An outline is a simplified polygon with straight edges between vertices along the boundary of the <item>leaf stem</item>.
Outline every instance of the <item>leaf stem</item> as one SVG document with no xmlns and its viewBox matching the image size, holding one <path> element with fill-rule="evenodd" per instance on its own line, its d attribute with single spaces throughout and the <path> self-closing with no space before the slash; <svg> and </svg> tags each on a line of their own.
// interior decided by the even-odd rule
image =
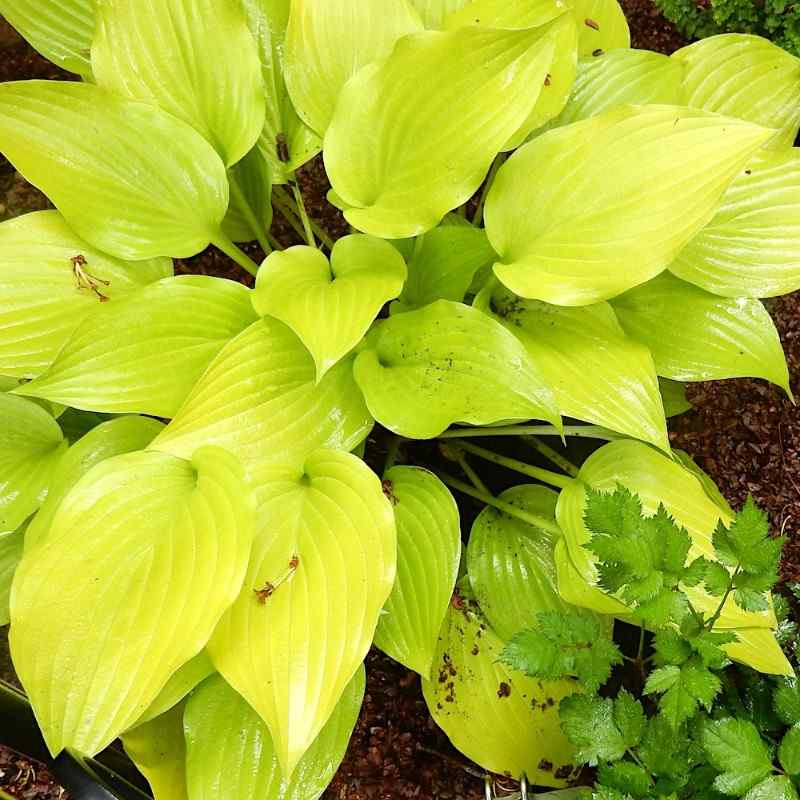
<svg viewBox="0 0 800 800">
<path fill-rule="evenodd" d="M 514 436 L 525 436 L 529 435 L 561 437 L 561 432 L 553 426 L 547 425 L 513 425 L 509 426 L 458 428 L 451 429 L 440 434 L 438 438 L 443 439 L 477 437 Z M 608 429 L 591 425 L 566 425 L 563 431 L 565 436 L 573 436 L 579 438 L 589 438 L 610 441 L 622 438 L 622 435 Z"/>
<path fill-rule="evenodd" d="M 301 190 L 295 179 L 292 176 L 290 183 L 294 197 L 296 210 L 302 222 L 307 242 L 309 246 L 316 247 L 316 241 L 308 214 L 306 210 Z"/>
<path fill-rule="evenodd" d="M 462 470 L 476 489 L 487 494 L 491 495 L 491 493 L 480 477 L 469 463 L 462 450 L 456 450 L 456 460 Z"/>
<path fill-rule="evenodd" d="M 242 212 L 246 221 L 255 237 L 267 256 L 272 250 L 267 238 L 267 233 L 263 226 L 259 221 L 255 213 L 241 187 L 238 180 L 233 172 L 229 172 L 228 175 L 232 198 L 235 200 Z"/>
<path fill-rule="evenodd" d="M 393 436 L 387 449 L 387 454 L 384 466 L 383 472 L 384 476 L 386 472 L 393 467 L 396 462 L 402 438 L 396 435 Z"/>
<path fill-rule="evenodd" d="M 305 239 L 305 232 L 301 222 L 298 217 L 294 212 L 293 205 L 285 201 L 278 193 L 278 187 L 275 187 L 272 200 L 273 204 L 297 234 L 303 239 Z"/>
<path fill-rule="evenodd" d="M 301 225 L 299 215 L 294 210 L 296 205 L 294 199 L 285 190 L 282 186 L 277 185 L 273 187 L 273 195 L 278 195 L 283 206 L 295 215 L 295 220 L 298 226 L 294 229 L 302 236 L 305 237 L 305 232 Z M 316 236 L 328 250 L 332 250 L 335 243 L 333 237 L 320 225 L 312 218 L 308 216 L 308 221 L 313 231 Z M 282 209 L 282 213 L 286 216 L 285 212 Z"/>
<path fill-rule="evenodd" d="M 479 227 L 483 221 L 483 215 L 486 199 L 493 184 L 498 171 L 507 158 L 507 154 L 500 152 L 492 164 L 482 189 L 477 208 L 472 220 L 472 224 Z"/>
<path fill-rule="evenodd" d="M 258 271 L 258 265 L 220 230 L 219 230 L 211 242 L 249 273 L 255 277 Z"/>
<path fill-rule="evenodd" d="M 706 622 L 707 630 L 711 631 L 721 615 L 728 598 L 733 591 L 735 579 L 741 570 L 741 565 L 737 565 L 737 566 L 730 578 L 728 587 L 723 595 L 718 607 L 715 612 Z"/>
<path fill-rule="evenodd" d="M 577 477 L 579 473 L 579 468 L 562 455 L 534 436 L 526 436 L 522 439 L 542 455 L 565 472 L 572 477 Z"/>
</svg>

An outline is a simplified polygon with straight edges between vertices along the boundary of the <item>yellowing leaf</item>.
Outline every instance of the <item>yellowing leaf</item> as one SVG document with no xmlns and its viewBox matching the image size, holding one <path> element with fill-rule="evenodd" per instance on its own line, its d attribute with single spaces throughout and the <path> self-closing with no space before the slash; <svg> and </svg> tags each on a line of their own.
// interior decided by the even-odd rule
<svg viewBox="0 0 800 800">
<path fill-rule="evenodd" d="M 0 533 L 13 532 L 38 508 L 45 499 L 54 468 L 67 448 L 67 443 L 58 424 L 48 412 L 34 402 L 5 393 L 0 393 Z"/>
<path fill-rule="evenodd" d="M 156 449 L 186 457 L 205 443 L 217 444 L 236 454 L 247 468 L 265 461 L 299 466 L 316 448 L 327 447 L 350 450 L 366 437 L 373 423 L 352 373 L 352 360 L 345 360 L 330 370 L 318 385 L 315 381 L 315 367 L 312 357 L 292 331 L 278 320 L 267 317 L 253 324 L 225 346 L 208 367 L 173 420 L 151 445 Z"/>
<path fill-rule="evenodd" d="M 754 35 L 732 33 L 709 37 L 679 50 L 671 56 L 684 67 L 683 92 L 686 105 L 744 119 L 778 131 L 771 144 L 778 146 L 793 144 L 800 122 L 800 60 L 766 39 Z"/>
<path fill-rule="evenodd" d="M 794 148 L 777 151 L 762 151 L 753 157 L 728 188 L 714 217 L 680 253 L 669 269 L 675 275 L 713 293 L 729 297 L 767 297 L 785 294 L 800 288 L 800 261 L 796 256 L 800 246 L 800 153 Z"/>
<path fill-rule="evenodd" d="M 135 412 L 164 417 L 173 416 L 204 370 L 225 344 L 257 318 L 250 303 L 249 291 L 239 283 L 209 276 L 185 275 L 161 280 L 113 303 L 98 305 L 78 326 L 46 373 L 16 389 L 16 393 L 57 401 L 76 408 L 113 413 Z"/>
<path fill-rule="evenodd" d="M 318 380 L 359 342 L 385 303 L 400 294 L 406 275 L 406 265 L 397 250 L 383 240 L 361 235 L 339 238 L 332 249 L 330 261 L 317 248 L 298 246 L 270 254 L 259 270 L 252 303 L 259 314 L 272 316 L 282 321 L 294 331 L 314 358 Z"/>
<path fill-rule="evenodd" d="M 652 443 L 664 450 L 669 450 L 665 418 L 653 358 L 647 348 L 626 336 L 609 304 L 601 303 L 579 307 L 554 306 L 540 301 L 520 299 L 503 288 L 489 284 L 474 304 L 489 314 L 519 338 L 551 388 L 563 414 L 595 423 Z"/>
<path fill-rule="evenodd" d="M 652 352 L 658 374 L 676 380 L 690 381 L 711 380 L 746 376 L 761 377 L 771 381 L 790 393 L 788 370 L 777 330 L 764 306 L 756 299 L 719 297 L 666 273 L 616 298 L 612 304 L 622 326 L 630 337 L 647 346 Z"/>
<path fill-rule="evenodd" d="M 123 297 L 140 287 L 173 274 L 170 259 L 160 258 L 132 263 L 116 259 L 96 249 L 73 233 L 57 211 L 41 211 L 23 215 L 0 224 L 0 374 L 26 378 L 36 377 L 50 366 L 64 343 L 83 318 L 101 302 Z"/>
<path fill-rule="evenodd" d="M 504 31 L 472 26 L 445 33 L 429 32 L 403 37 L 386 60 L 366 66 L 345 85 L 324 142 L 325 165 L 333 188 L 330 198 L 344 209 L 346 219 L 357 229 L 386 238 L 401 238 L 420 234 L 435 227 L 446 213 L 466 201 L 482 183 L 493 159 L 525 122 L 541 90 L 553 56 L 554 40 L 536 30 Z"/>
<path fill-rule="evenodd" d="M 561 730 L 558 709 L 560 700 L 576 691 L 577 685 L 571 680 L 545 681 L 533 679 L 499 662 L 504 644 L 484 620 L 474 603 L 468 603 L 464 609 L 458 610 L 451 607 L 442 630 L 432 679 L 423 681 L 423 692 L 431 715 L 461 752 L 487 770 L 514 776 L 526 775 L 530 784 L 554 787 L 565 787 L 575 767 L 572 762 L 574 751 Z"/>
<path fill-rule="evenodd" d="M 628 48 L 630 44 L 630 34 L 625 14 L 617 0 L 572 0 L 574 13 L 579 29 L 579 52 L 581 56 L 599 57 L 605 52 L 619 48 Z"/>
<path fill-rule="evenodd" d="M 337 101 L 344 85 L 362 67 L 387 56 L 397 40 L 406 35 L 422 30 L 421 20 L 409 0 L 293 0 L 286 35 L 284 68 L 286 84 L 297 112 L 307 125 L 322 137 L 331 121 Z"/>
<path fill-rule="evenodd" d="M 246 797 L 262 800 L 316 800 L 323 794 L 342 760 L 362 703 L 365 687 L 365 672 L 362 665 L 346 688 L 333 713 L 298 765 L 291 779 L 287 781 L 282 775 L 269 730 L 252 708 L 219 676 L 211 677 L 190 697 L 184 719 L 187 753 L 187 779 L 192 800 L 241 800 Z"/>
<path fill-rule="evenodd" d="M 418 439 L 434 438 L 454 422 L 484 425 L 512 419 L 543 418 L 560 427 L 561 421 L 555 399 L 536 366 L 518 339 L 497 322 L 475 308 L 441 299 L 419 310 L 395 315 L 380 323 L 370 334 L 354 363 L 354 375 L 372 414 L 381 424 L 400 435 Z"/>
<path fill-rule="evenodd" d="M 485 212 L 487 234 L 500 259 L 493 269 L 502 282 L 518 295 L 560 305 L 583 305 L 609 298 L 660 273 L 711 218 L 724 191 L 752 153 L 769 138 L 770 133 L 762 128 L 698 111 L 668 106 L 623 106 L 565 127 L 552 129 L 517 151 L 500 169 L 487 200 Z"/>
<path fill-rule="evenodd" d="M 181 121 L 152 105 L 126 100 L 85 82 L 23 81 L 0 84 L 0 150 L 28 180 L 47 194 L 76 233 L 97 248 L 119 258 L 139 260 L 162 256 L 188 257 L 205 248 L 215 237 L 228 204 L 228 188 L 223 162 L 201 135 Z"/>
<path fill-rule="evenodd" d="M 369 649 L 382 606 L 391 592 L 396 566 L 396 533 L 391 507 L 375 474 L 357 457 L 340 451 L 318 450 L 299 468 L 263 465 L 254 475 L 258 504 L 258 530 L 241 594 L 222 619 L 209 644 L 208 650 L 217 669 L 263 718 L 269 728 L 283 774 L 290 779 L 299 762 L 322 729 Z"/>
<path fill-rule="evenodd" d="M 433 30 L 439 30 L 445 28 L 445 22 L 449 14 L 456 11 L 470 2 L 470 0 L 410 0 L 411 4 L 416 8 L 426 28 Z"/>
<path fill-rule="evenodd" d="M 375 636 L 375 644 L 389 656 L 429 679 L 440 630 L 450 602 L 458 573 L 461 553 L 461 539 L 458 507 L 448 489 L 433 473 L 419 467 L 395 466 L 384 474 L 384 489 L 392 504 L 397 530 L 397 579 L 379 621 Z"/>
<path fill-rule="evenodd" d="M 6 625 L 10 622 L 9 609 L 9 601 L 12 582 L 15 571 L 23 553 L 25 533 L 25 524 L 15 531 L 0 533 L 0 625 Z"/>
<path fill-rule="evenodd" d="M 93 756 L 138 720 L 177 669 L 203 648 L 223 612 L 237 597 L 244 577 L 254 529 L 252 495 L 240 464 L 222 449 L 210 447 L 197 450 L 190 462 L 157 452 L 128 453 L 101 462 L 84 475 L 61 502 L 46 542 L 26 553 L 16 572 L 12 591 L 10 644 L 15 667 L 30 699 L 49 750 L 55 757 L 65 746 Z"/>
</svg>

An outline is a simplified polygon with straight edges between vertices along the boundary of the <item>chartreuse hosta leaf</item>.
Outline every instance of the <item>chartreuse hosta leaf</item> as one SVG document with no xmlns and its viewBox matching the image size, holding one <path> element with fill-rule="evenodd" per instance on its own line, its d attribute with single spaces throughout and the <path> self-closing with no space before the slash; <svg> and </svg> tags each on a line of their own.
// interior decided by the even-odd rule
<svg viewBox="0 0 800 800">
<path fill-rule="evenodd" d="M 422 682 L 423 692 L 431 715 L 460 751 L 487 770 L 516 777 L 525 774 L 530 784 L 555 787 L 565 786 L 574 769 L 573 763 L 574 751 L 561 730 L 558 711 L 559 701 L 576 690 L 576 683 L 570 680 L 544 681 L 530 678 L 498 661 L 505 644 L 487 623 L 474 602 L 465 600 L 460 609 L 450 607 L 440 635 L 433 677 Z"/>
<path fill-rule="evenodd" d="M 284 73 L 287 87 L 297 112 L 307 125 L 322 137 L 331 121 L 338 98 L 344 85 L 361 67 L 387 56 L 397 40 L 408 34 L 421 31 L 423 26 L 419 15 L 408 0 L 292 0 L 286 35 Z"/>
<path fill-rule="evenodd" d="M 387 242 L 370 236 L 352 235 L 336 240 L 329 260 L 318 248 L 299 246 L 271 253 L 259 269 L 252 303 L 260 315 L 270 315 L 282 321 L 294 331 L 314 358 L 318 380 L 360 341 L 384 304 L 399 295 L 406 277 L 406 265 L 398 251 Z"/>
<path fill-rule="evenodd" d="M 658 382 L 663 404 L 665 416 L 668 418 L 682 414 L 692 408 L 686 397 L 685 384 L 665 378 L 659 378 Z"/>
<path fill-rule="evenodd" d="M 488 236 L 500 259 L 493 269 L 502 282 L 517 295 L 561 305 L 583 305 L 607 299 L 654 276 L 666 268 L 682 248 L 710 220 L 725 189 L 751 155 L 772 135 L 758 126 L 691 109 L 660 105 L 652 106 L 622 106 L 568 126 L 551 130 L 519 149 L 500 169 L 486 202 L 485 217 Z"/>
<path fill-rule="evenodd" d="M 48 81 L 4 82 L 0 88 L 0 150 L 29 181 L 46 193 L 75 232 L 96 247 L 119 258 L 139 260 L 162 256 L 188 257 L 205 248 L 217 232 L 228 205 L 228 186 L 223 162 L 208 142 L 187 124 L 155 106 L 122 98 L 91 84 Z"/>
<path fill-rule="evenodd" d="M 444 29 L 447 18 L 452 13 L 456 12 L 461 8 L 470 3 L 470 0 L 410 0 L 411 4 L 416 8 L 426 28 L 432 30 L 439 30 Z"/>
<path fill-rule="evenodd" d="M 597 577 L 593 557 L 584 547 L 590 536 L 583 522 L 586 484 L 597 490 L 613 491 L 619 483 L 638 494 L 646 513 L 655 513 L 660 502 L 681 526 L 687 529 L 692 539 L 690 558 L 702 555 L 713 559 L 712 535 L 720 519 L 728 525 L 733 518 L 709 494 L 695 472 L 640 442 L 626 440 L 609 443 L 593 454 L 582 466 L 577 480 L 560 493 L 557 509 L 557 518 L 564 535 L 567 563 L 564 570 L 559 572 L 559 590 L 573 602 L 580 602 L 602 613 L 624 614 L 625 607 L 613 598 L 607 597 L 596 585 Z M 745 612 L 731 598 L 725 606 L 716 627 L 736 631 L 740 641 L 724 646 L 730 656 L 763 672 L 787 674 L 791 668 L 771 633 L 776 620 L 771 609 L 764 612 Z M 695 607 L 711 615 L 718 607 L 720 598 L 711 597 L 699 588 L 687 588 L 686 592 Z M 569 581 L 583 586 L 561 585 L 562 575 Z"/>
<path fill-rule="evenodd" d="M 18 394 L 40 397 L 81 409 L 115 413 L 136 412 L 165 417 L 173 416 L 201 374 L 223 346 L 256 319 L 247 288 L 236 282 L 208 276 L 185 275 L 163 279 L 113 303 L 98 305 L 77 327 L 47 372 L 14 390 Z"/>
<path fill-rule="evenodd" d="M 120 260 L 101 252 L 73 233 L 57 211 L 41 211 L 23 215 L 0 224 L 0 374 L 25 378 L 35 377 L 49 367 L 64 343 L 83 318 L 100 303 L 122 297 L 142 286 L 173 274 L 170 259 L 160 258 L 132 263 Z"/>
<path fill-rule="evenodd" d="M 296 335 L 280 321 L 267 316 L 249 327 L 223 348 L 194 387 L 180 411 L 153 444 L 154 448 L 185 457 L 205 443 L 217 444 L 235 453 L 248 468 L 265 461 L 299 466 L 316 448 L 327 447 L 351 450 L 366 437 L 373 423 L 352 373 L 352 360 L 345 360 L 330 370 L 317 385 L 314 360 Z"/>
<path fill-rule="evenodd" d="M 484 425 L 506 420 L 545 419 L 560 427 L 561 421 L 556 401 L 538 368 L 519 340 L 495 320 L 472 307 L 445 300 L 440 300 L 419 310 L 394 315 L 378 324 L 368 336 L 354 363 L 353 372 L 371 413 L 382 425 L 403 436 L 423 439 L 436 437 L 454 422 Z"/>
<path fill-rule="evenodd" d="M 392 510 L 376 475 L 358 458 L 346 452 L 322 449 L 309 456 L 301 467 L 263 465 L 252 470 L 258 505 L 258 527 L 247 574 L 239 597 L 220 622 L 207 648 L 217 669 L 267 722 L 283 774 L 288 778 L 322 729 L 369 649 L 381 610 L 392 588 L 396 569 L 396 534 Z"/>
<path fill-rule="evenodd" d="M 255 147 L 228 172 L 231 191 L 230 205 L 221 229 L 234 242 L 248 242 L 257 238 L 264 239 L 271 226 L 272 220 L 271 188 L 272 184 L 272 173 L 268 162 L 259 147 Z"/>
<path fill-rule="evenodd" d="M 792 145 L 800 123 L 800 60 L 766 39 L 752 35 L 732 33 L 709 37 L 679 50 L 671 56 L 684 66 L 683 90 L 684 104 L 747 120 L 777 131 L 771 145 Z"/>
<path fill-rule="evenodd" d="M 572 6 L 579 28 L 579 55 L 598 58 L 608 51 L 619 48 L 628 48 L 630 44 L 630 32 L 624 12 L 617 0 L 572 0 Z"/>
<path fill-rule="evenodd" d="M 5 393 L 0 393 L 0 533 L 14 532 L 38 508 L 45 499 L 55 466 L 66 450 L 67 443 L 58 424 L 50 414 L 37 403 Z"/>
<path fill-rule="evenodd" d="M 53 755 L 68 747 L 93 755 L 136 722 L 158 695 L 173 673 L 202 649 L 224 611 L 238 595 L 245 575 L 254 529 L 254 501 L 239 461 L 220 448 L 208 447 L 196 451 L 190 461 L 151 451 L 124 454 L 99 463 L 84 475 L 61 502 L 46 542 L 26 552 L 17 570 L 12 591 L 10 644 L 15 667 L 29 696 L 48 747 Z"/>
<path fill-rule="evenodd" d="M 524 29 L 543 25 L 566 12 L 570 5 L 564 0 L 472 0 L 449 13 L 444 20 L 444 27 L 449 30 L 472 25 L 502 29 Z"/>
<path fill-rule="evenodd" d="M 748 376 L 769 379 L 790 394 L 788 370 L 779 337 L 771 318 L 759 300 L 750 298 L 725 298 L 717 296 L 666 273 L 614 299 L 612 304 L 622 326 L 630 337 L 646 345 L 652 352 L 658 374 L 675 380 L 696 381 Z"/>
<path fill-rule="evenodd" d="M 554 38 L 534 29 L 517 31 L 488 29 L 471 26 L 445 33 L 429 32 L 403 37 L 386 60 L 364 67 L 343 89 L 324 143 L 325 166 L 333 188 L 331 199 L 344 210 L 345 217 L 357 229 L 386 238 L 410 237 L 432 229 L 448 211 L 464 203 L 482 183 L 493 159 L 526 120 L 541 91 L 554 53 Z"/>
<path fill-rule="evenodd" d="M 95 0 L 0 0 L 0 14 L 37 50 L 49 60 L 66 70 L 91 78 L 90 48 L 95 28 Z"/>
<path fill-rule="evenodd" d="M 800 265 L 796 256 L 800 243 L 800 152 L 795 147 L 772 151 L 761 151 L 751 159 L 729 187 L 713 219 L 681 252 L 669 268 L 673 274 L 713 293 L 725 296 L 768 297 L 788 293 L 800 287 Z"/>
<path fill-rule="evenodd" d="M 313 743 L 298 764 L 291 779 L 284 778 L 268 728 L 243 698 L 218 675 L 208 679 L 190 696 L 184 717 L 187 756 L 186 773 L 191 800 L 241 800 L 245 798 L 258 798 L 262 800 L 317 800 L 326 789 L 343 758 L 362 703 L 365 687 L 365 671 L 362 665 L 348 684 L 330 717 Z"/>
<path fill-rule="evenodd" d="M 384 474 L 384 489 L 392 503 L 397 531 L 398 559 L 396 580 L 375 632 L 375 644 L 390 657 L 429 679 L 440 629 L 455 586 L 461 555 L 461 541 L 458 507 L 448 489 L 433 473 L 419 467 L 395 466 Z"/>
<path fill-rule="evenodd" d="M 25 535 L 25 548 L 29 548 L 46 538 L 49 532 L 53 518 L 60 504 L 79 479 L 95 465 L 113 456 L 144 449 L 163 427 L 162 423 L 150 418 L 137 416 L 123 416 L 100 424 L 80 438 L 59 460 L 52 474 L 48 494 L 38 512 L 29 525 Z"/>
<path fill-rule="evenodd" d="M 519 338 L 549 385 L 563 414 L 595 423 L 652 443 L 664 450 L 669 450 L 664 413 L 653 358 L 646 347 L 626 336 L 609 304 L 604 302 L 582 307 L 555 306 L 540 301 L 520 299 L 494 281 L 478 297 L 475 304 Z"/>
<path fill-rule="evenodd" d="M 213 145 L 228 166 L 235 164 L 252 148 L 263 128 L 265 109 L 264 91 L 258 49 L 238 0 L 97 0 L 97 28 L 92 45 L 92 69 L 98 85 L 132 99 L 154 103 L 194 127 Z M 226 53 L 224 58 L 198 58 L 197 53 Z"/>
<path fill-rule="evenodd" d="M 24 547 L 25 525 L 23 525 L 15 531 L 0 533 L 0 625 L 6 625 L 10 622 L 9 609 L 9 599 L 13 577 L 18 564 L 22 557 Z"/>
</svg>

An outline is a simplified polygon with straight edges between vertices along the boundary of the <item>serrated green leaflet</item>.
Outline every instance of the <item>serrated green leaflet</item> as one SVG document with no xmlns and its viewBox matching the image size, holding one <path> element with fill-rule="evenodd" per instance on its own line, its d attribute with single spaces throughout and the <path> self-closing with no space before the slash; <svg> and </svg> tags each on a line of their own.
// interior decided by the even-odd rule
<svg viewBox="0 0 800 800">
<path fill-rule="evenodd" d="M 517 295 L 561 305 L 583 305 L 611 297 L 660 273 L 711 218 L 724 191 L 751 154 L 771 136 L 769 130 L 695 110 L 666 106 L 621 106 L 591 118 L 547 132 L 518 150 L 500 169 L 487 200 L 485 212 L 487 234 L 500 259 L 493 269 L 502 282 Z"/>
<path fill-rule="evenodd" d="M 77 234 L 98 248 L 117 257 L 136 261 L 166 255 L 184 258 L 198 253 L 215 237 L 228 204 L 228 188 L 223 162 L 202 136 L 186 124 L 154 106 L 117 97 L 93 85 L 50 81 L 25 81 L 0 84 L 0 150 L 29 181 L 47 194 Z"/>
<path fill-rule="evenodd" d="M 771 318 L 759 300 L 750 298 L 725 298 L 717 296 L 666 273 L 614 299 L 612 304 L 622 326 L 630 337 L 648 347 L 652 353 L 658 374 L 675 380 L 696 381 L 748 376 L 766 378 L 790 393 L 788 370 L 779 337 Z"/>
<path fill-rule="evenodd" d="M 212 144 L 228 166 L 235 164 L 252 148 L 264 126 L 265 102 L 258 50 L 238 0 L 97 0 L 97 28 L 92 44 L 92 69 L 98 85 L 130 99 L 154 103 L 192 126 Z M 224 52 L 226 57 L 197 58 L 197 53 L 216 54 Z"/>
<path fill-rule="evenodd" d="M 9 609 L 9 599 L 13 577 L 23 553 L 25 533 L 25 526 L 23 525 L 15 531 L 0 533 L 0 625 L 6 625 L 10 622 Z"/>
<path fill-rule="evenodd" d="M 365 688 L 365 672 L 362 665 L 349 683 L 330 717 L 288 781 L 283 777 L 268 728 L 247 703 L 219 676 L 210 677 L 190 698 L 184 718 L 187 752 L 186 770 L 191 800 L 240 800 L 244 798 L 259 798 L 263 800 L 317 800 L 327 788 L 343 757 L 361 706 Z"/>
<path fill-rule="evenodd" d="M 669 268 L 673 274 L 713 293 L 729 297 L 767 297 L 784 294 L 800 288 L 800 265 L 795 255 L 800 245 L 800 155 L 794 147 L 778 151 L 762 151 L 753 157 L 730 185 L 714 217 L 681 252 Z"/>
<path fill-rule="evenodd" d="M 60 402 L 76 408 L 113 413 L 143 413 L 164 417 L 172 417 L 207 366 L 224 345 L 256 319 L 247 289 L 243 285 L 224 279 L 198 275 L 186 275 L 163 279 L 113 303 L 99 305 L 80 323 L 47 372 L 14 392 Z"/>
<path fill-rule="evenodd" d="M 238 163 L 229 171 L 228 175 L 231 192 L 230 204 L 225 218 L 222 224 L 222 231 L 234 242 L 248 242 L 253 240 L 266 241 L 266 233 L 271 228 L 273 214 L 271 202 L 272 174 L 268 162 L 260 149 L 256 146 Z"/>
<path fill-rule="evenodd" d="M 459 750 L 484 768 L 501 774 L 526 775 L 531 784 L 555 787 L 565 786 L 572 771 L 574 751 L 561 730 L 557 708 L 561 699 L 577 689 L 573 681 L 538 681 L 507 667 L 498 661 L 504 644 L 482 617 L 474 604 L 468 602 L 463 609 L 450 608 L 441 632 L 432 680 L 423 680 L 423 692 L 431 715 Z"/>
<path fill-rule="evenodd" d="M 45 499 L 54 468 L 67 448 L 67 443 L 58 424 L 51 415 L 35 402 L 0 392 L 0 533 L 13 532 L 38 508 Z"/>
<path fill-rule="evenodd" d="M 116 259 L 94 248 L 71 231 L 57 211 L 39 211 L 0 223 L 0 374 L 24 378 L 35 378 L 50 366 L 63 344 L 84 317 L 101 302 L 122 297 L 142 286 L 173 274 L 170 259 L 158 258 L 133 263 Z"/>
<path fill-rule="evenodd" d="M 333 712 L 343 692 L 368 651 L 381 610 L 391 590 L 396 570 L 396 532 L 391 507 L 374 472 L 352 454 L 331 450 L 317 450 L 299 468 L 265 465 L 252 471 L 258 504 L 258 529 L 241 594 L 219 624 L 207 648 L 217 669 L 263 718 L 269 728 L 283 774 L 289 778 Z"/>
<path fill-rule="evenodd" d="M 305 458 L 321 446 L 351 450 L 366 436 L 374 423 L 352 374 L 352 361 L 346 360 L 337 365 L 317 385 L 313 359 L 296 335 L 280 321 L 267 317 L 253 324 L 223 348 L 194 387 L 186 401 L 167 428 L 151 446 L 184 457 L 205 443 L 217 444 L 235 453 L 248 468 L 264 461 L 301 465 Z"/>
<path fill-rule="evenodd" d="M 573 10 L 579 29 L 579 55 L 584 56 L 601 57 L 606 51 L 630 47 L 630 33 L 625 15 L 617 0 L 573 0 Z"/>
<path fill-rule="evenodd" d="M 384 304 L 400 294 L 406 275 L 406 266 L 400 254 L 387 242 L 370 236 L 352 235 L 337 240 L 331 252 L 330 261 L 317 248 L 298 246 L 270 254 L 259 270 L 252 300 L 256 311 L 262 315 L 271 315 L 288 325 L 301 340 L 315 360 L 317 381 L 359 342 Z"/>
<path fill-rule="evenodd" d="M 445 21 L 448 15 L 456 11 L 470 2 L 470 0 L 410 0 L 411 4 L 416 8 L 424 24 L 427 29 L 436 30 L 443 29 L 445 25 Z"/>
<path fill-rule="evenodd" d="M 88 78 L 92 75 L 89 52 L 95 28 L 95 0 L 0 0 L 0 14 L 37 50 L 49 60 L 66 70 Z"/>
<path fill-rule="evenodd" d="M 800 123 L 800 60 L 762 37 L 732 33 L 709 37 L 679 50 L 670 57 L 684 65 L 683 102 L 690 106 L 744 119 L 777 131 L 771 143 L 775 146 L 792 145 Z"/>
<path fill-rule="evenodd" d="M 780 762 L 782 766 L 788 774 L 793 775 L 800 774 L 800 727 L 794 726 L 784 736 L 780 744 L 778 753 Z"/>
<path fill-rule="evenodd" d="M 397 578 L 379 621 L 374 639 L 375 645 L 395 660 L 420 674 L 424 678 L 429 678 L 440 629 L 453 593 L 461 558 L 461 539 L 458 507 L 448 489 L 433 473 L 419 467 L 397 466 L 384 473 L 384 489 L 392 503 L 397 531 Z"/>
<path fill-rule="evenodd" d="M 156 420 L 137 416 L 125 416 L 99 424 L 73 444 L 58 462 L 53 472 L 47 497 L 28 527 L 25 536 L 25 548 L 29 549 L 47 537 L 54 516 L 61 502 L 81 477 L 95 465 L 113 456 L 144 449 L 164 426 Z"/>
<path fill-rule="evenodd" d="M 307 125 L 322 137 L 331 122 L 337 101 L 344 85 L 361 67 L 388 56 L 396 41 L 405 35 L 421 31 L 423 26 L 418 14 L 408 0 L 292 0 L 286 37 L 284 68 L 286 84 L 297 112 Z"/>
<path fill-rule="evenodd" d="M 549 385 L 563 414 L 595 423 L 652 443 L 665 451 L 669 450 L 665 419 L 653 359 L 647 348 L 626 336 L 608 303 L 571 308 L 518 298 L 494 281 L 477 297 L 475 304 L 519 338 Z"/>
<path fill-rule="evenodd" d="M 99 463 L 80 479 L 60 504 L 45 544 L 27 551 L 18 568 L 12 591 L 10 644 L 15 667 L 32 704 L 49 750 L 54 756 L 67 746 L 88 755 L 97 753 L 138 720 L 177 669 L 202 649 L 221 615 L 238 594 L 244 577 L 254 529 L 254 504 L 241 467 L 231 455 L 216 447 L 198 449 L 190 462 L 157 452 L 139 452 L 117 456 Z"/>
<path fill-rule="evenodd" d="M 429 32 L 403 37 L 387 60 L 364 67 L 344 88 L 324 142 L 325 166 L 333 188 L 330 198 L 343 208 L 347 220 L 359 230 L 386 238 L 410 237 L 434 228 L 446 213 L 467 200 L 481 184 L 494 157 L 524 123 L 541 90 L 553 55 L 554 40 L 536 30 L 502 31 L 471 26 L 447 33 Z"/>
<path fill-rule="evenodd" d="M 435 437 L 455 421 L 483 425 L 511 419 L 522 420 L 536 417 L 560 426 L 561 420 L 555 399 L 539 371 L 519 340 L 496 321 L 474 308 L 441 299 L 419 310 L 395 315 L 382 322 L 373 330 L 356 359 L 353 370 L 371 413 L 381 424 L 400 435 L 422 439 Z"/>
</svg>

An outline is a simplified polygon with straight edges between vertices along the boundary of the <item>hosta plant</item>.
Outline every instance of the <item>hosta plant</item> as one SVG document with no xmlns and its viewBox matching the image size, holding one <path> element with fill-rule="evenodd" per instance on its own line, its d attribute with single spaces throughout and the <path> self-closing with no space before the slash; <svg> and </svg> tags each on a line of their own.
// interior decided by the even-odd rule
<svg viewBox="0 0 800 800">
<path fill-rule="evenodd" d="M 757 376 L 791 391 L 779 337 L 761 300 L 800 288 L 800 158 L 791 146 L 800 123 L 800 61 L 758 37 L 722 35 L 669 56 L 630 49 L 627 25 L 616 0 L 2 0 L 0 9 L 33 46 L 83 80 L 0 84 L 0 152 L 56 206 L 0 224 L 0 565 L 0 597 L 15 666 L 50 750 L 93 756 L 119 737 L 159 798 L 318 798 L 342 757 L 364 693 L 363 660 L 372 643 L 419 675 L 431 713 L 457 747 L 484 768 L 552 788 L 575 782 L 586 753 L 559 712 L 585 676 L 577 661 L 547 669 L 509 657 L 509 648 L 536 625 L 579 643 L 588 630 L 601 662 L 615 659 L 614 618 L 673 636 L 692 608 L 713 643 L 713 671 L 733 661 L 776 676 L 793 672 L 777 641 L 769 565 L 755 578 L 721 552 L 715 533 L 738 523 L 712 482 L 686 455 L 670 448 L 665 417 L 686 410 L 683 382 Z M 586 500 L 621 486 L 638 500 L 627 537 L 658 561 L 625 581 L 593 538 L 618 532 L 586 517 Z M 338 238 L 307 214 L 295 171 L 319 153 L 349 233 Z M 192 256 L 214 243 L 255 281 L 173 273 L 175 260 Z M 607 442 L 578 468 L 550 446 L 572 435 Z M 475 457 L 528 476 L 523 486 L 477 475 Z M 681 563 L 646 537 L 679 525 Z M 291 246 L 271 228 L 274 210 L 304 238 Z M 696 705 L 667 719 L 673 736 L 683 736 Z M 265 253 L 258 265 L 236 243 L 254 241 Z M 691 697 L 710 709 L 711 690 Z M 759 546 L 777 557 L 759 527 Z"/>
</svg>

